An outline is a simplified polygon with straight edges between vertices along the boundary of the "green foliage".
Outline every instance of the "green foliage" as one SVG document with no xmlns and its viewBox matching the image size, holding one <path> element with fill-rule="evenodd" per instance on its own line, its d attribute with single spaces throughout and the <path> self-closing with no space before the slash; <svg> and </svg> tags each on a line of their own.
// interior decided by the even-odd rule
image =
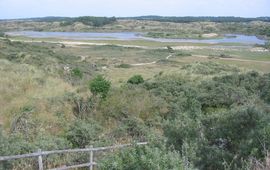
<svg viewBox="0 0 270 170">
<path fill-rule="evenodd" d="M 148 146 L 139 146 L 135 147 L 124 149 L 118 152 L 105 157 L 100 163 L 98 167 L 102 170 L 108 169 L 115 170 L 140 170 L 142 169 L 147 170 L 160 169 L 173 170 L 177 170 L 192 169 L 189 167 L 184 165 L 183 160 L 181 160 L 181 156 L 177 152 L 173 151 L 166 151 L 165 147 L 161 148 Z"/>
<path fill-rule="evenodd" d="M 235 73 L 228 75 L 220 76 L 216 76 L 211 79 L 207 79 L 203 81 L 195 82 L 190 81 L 187 77 L 165 76 L 157 77 L 154 81 L 145 83 L 145 87 L 154 94 L 164 99 L 169 105 L 169 110 L 163 125 L 164 134 L 167 138 L 167 144 L 174 147 L 189 160 L 195 164 L 200 169 L 225 169 L 225 167 L 232 169 L 240 169 L 246 166 L 250 156 L 260 159 L 264 157 L 265 150 L 268 150 L 270 146 L 269 140 L 270 134 L 270 127 L 267 123 L 270 119 L 268 106 L 265 102 L 269 102 L 269 74 L 261 75 L 255 71 L 242 74 Z"/>
<path fill-rule="evenodd" d="M 106 80 L 103 76 L 99 75 L 97 76 L 90 82 L 90 87 L 89 85 L 91 92 L 95 95 L 99 95 L 103 98 L 105 98 L 107 95 L 110 89 L 111 85 L 110 81 Z"/>
<path fill-rule="evenodd" d="M 103 25 L 110 24 L 116 21 L 116 18 L 114 17 L 109 18 L 107 17 L 97 17 L 86 16 L 82 17 L 79 17 L 74 19 L 73 22 L 80 22 L 86 25 L 92 25 L 96 27 L 105 26 Z"/>
<path fill-rule="evenodd" d="M 198 62 L 191 64 L 187 64 L 182 67 L 182 69 L 187 71 L 191 73 L 198 74 L 206 75 L 210 75 L 222 73 L 235 72 L 239 72 L 239 69 L 233 66 L 229 66 L 217 63 L 211 62 Z"/>
<path fill-rule="evenodd" d="M 198 150 L 198 155 L 201 159 L 196 163 L 203 169 L 219 169 L 223 168 L 224 161 L 231 164 L 235 168 L 242 168 L 241 159 L 247 160 L 250 156 L 263 158 L 264 152 L 264 147 L 268 149 L 270 145 L 269 140 L 270 137 L 269 132 L 269 125 L 267 125 L 270 117 L 267 113 L 260 110 L 252 106 L 244 106 L 237 109 L 233 108 L 228 112 L 219 113 L 224 116 L 214 115 L 216 116 L 210 116 L 202 121 L 205 133 L 205 140 L 201 142 Z M 209 157 L 209 153 L 216 156 Z M 263 145 L 259 144 L 263 142 Z"/>
<path fill-rule="evenodd" d="M 187 52 L 179 51 L 181 52 L 178 52 L 177 51 L 176 56 L 193 56 L 189 53 L 185 53 Z"/>
<path fill-rule="evenodd" d="M 171 46 L 167 46 L 168 51 L 172 53 L 174 52 L 173 48 Z"/>
<path fill-rule="evenodd" d="M 140 84 L 144 82 L 144 80 L 142 76 L 140 75 L 135 75 L 131 77 L 127 82 L 127 83 L 134 84 Z"/>
<path fill-rule="evenodd" d="M 1 156 L 16 155 L 28 153 L 35 152 L 39 149 L 42 149 L 43 151 L 56 150 L 70 148 L 71 146 L 67 140 L 65 138 L 53 136 L 46 134 L 41 133 L 37 135 L 33 141 L 26 138 L 23 134 L 19 133 L 13 134 L 15 133 L 13 133 L 8 136 L 4 135 L 1 130 L 0 133 L 0 152 Z M 16 168 L 21 169 L 36 169 L 36 160 L 34 159 L 22 159 L 24 160 L 19 160 L 7 162 L 1 162 L 0 167 L 0 169 L 12 169 Z M 53 157 L 49 157 L 44 159 L 43 161 L 50 162 L 50 164 L 59 163 L 60 160 L 61 162 L 60 156 L 55 156 Z M 43 165 L 46 167 L 46 164 Z"/>
<path fill-rule="evenodd" d="M 269 73 L 267 74 L 266 74 L 262 77 L 261 78 L 259 84 L 260 94 L 261 98 L 267 102 L 268 103 L 270 103 L 270 73 Z"/>
<path fill-rule="evenodd" d="M 0 37 L 5 37 L 6 36 L 4 32 L 0 32 Z"/>
<path fill-rule="evenodd" d="M 127 117 L 129 118 L 123 118 L 119 124 L 118 128 L 113 131 L 110 135 L 111 136 L 112 136 L 115 138 L 130 138 L 130 136 L 133 140 L 142 141 L 143 141 L 148 134 L 149 130 L 149 128 L 145 126 L 144 122 L 140 119 L 132 117 Z"/>
<path fill-rule="evenodd" d="M 82 71 L 78 68 L 74 68 L 74 70 L 73 68 L 71 72 L 72 76 L 77 77 L 81 79 L 83 78 L 83 74 Z"/>
<path fill-rule="evenodd" d="M 137 121 L 142 120 L 151 122 L 151 121 L 155 122 L 155 119 L 160 115 L 166 114 L 167 109 L 166 108 L 166 103 L 160 98 L 155 96 L 150 93 L 145 89 L 139 86 L 127 86 L 122 87 L 121 89 L 115 89 L 110 92 L 105 101 L 100 102 L 100 111 L 104 116 L 105 119 L 112 118 L 116 119 L 117 121 L 121 121 L 129 118 L 134 117 L 136 122 L 140 125 Z"/>
<path fill-rule="evenodd" d="M 115 67 L 119 68 L 131 68 L 131 65 L 129 64 L 121 64 Z"/>
<path fill-rule="evenodd" d="M 266 42 L 264 46 L 266 49 L 270 49 L 270 41 Z M 269 36 L 270 38 L 270 35 Z"/>
<path fill-rule="evenodd" d="M 131 17 L 132 19 L 143 20 L 150 20 L 164 22 L 173 22 L 180 23 L 199 22 L 214 22 L 227 23 L 234 22 L 244 22 L 242 23 L 253 21 L 264 21 L 269 22 L 270 20 L 270 18 L 268 17 L 249 18 L 235 17 L 207 17 L 209 16 L 201 17 L 190 17 L 192 16 L 184 17 L 175 17 L 157 16 L 153 16 L 149 15 L 151 16 L 143 16 L 135 17 Z"/>
<path fill-rule="evenodd" d="M 69 128 L 66 134 L 67 141 L 68 140 L 73 146 L 74 147 L 84 148 L 84 147 L 92 145 L 99 140 L 100 133 L 102 132 L 102 129 L 100 125 L 96 122 L 92 120 L 76 120 Z"/>
</svg>

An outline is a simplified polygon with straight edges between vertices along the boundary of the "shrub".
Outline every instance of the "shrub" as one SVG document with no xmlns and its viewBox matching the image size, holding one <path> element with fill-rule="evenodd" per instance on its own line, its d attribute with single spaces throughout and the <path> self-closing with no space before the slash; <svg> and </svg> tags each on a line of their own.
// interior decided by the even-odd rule
<svg viewBox="0 0 270 170">
<path fill-rule="evenodd" d="M 181 51 L 177 53 L 176 56 L 192 56 L 192 54 Z"/>
<path fill-rule="evenodd" d="M 91 145 L 99 139 L 99 135 L 102 130 L 101 126 L 96 122 L 92 120 L 90 121 L 80 120 L 76 120 L 69 128 L 67 132 L 67 139 L 73 146 L 74 147 L 78 147 L 83 148 L 87 146 Z"/>
<path fill-rule="evenodd" d="M 77 77 L 81 79 L 82 79 L 83 75 L 82 71 L 78 68 L 74 68 L 74 70 L 73 68 L 71 72 L 72 76 Z"/>
<path fill-rule="evenodd" d="M 0 33 L 0 37 L 5 37 L 5 33 L 1 32 Z"/>
<path fill-rule="evenodd" d="M 171 46 L 167 46 L 168 51 L 172 53 L 173 52 L 174 52 L 173 48 Z"/>
<path fill-rule="evenodd" d="M 97 77 L 93 79 L 90 83 L 90 86 L 89 87 L 91 92 L 95 95 L 99 95 L 103 98 L 107 98 L 106 97 L 109 91 L 111 86 L 111 82 L 105 79 L 103 76 L 99 75 Z"/>
<path fill-rule="evenodd" d="M 267 74 L 266 74 L 262 77 L 261 78 L 260 82 L 259 80 L 260 84 L 259 83 L 260 94 L 261 98 L 265 100 L 266 102 L 270 103 L 270 73 Z"/>
<path fill-rule="evenodd" d="M 240 160 L 247 160 L 251 156 L 258 158 L 263 158 L 264 156 L 265 149 L 269 148 L 270 144 L 269 142 L 270 138 L 269 132 L 269 128 L 268 122 L 270 117 L 267 113 L 253 106 L 245 106 L 238 108 L 233 108 L 229 111 L 226 111 L 222 113 L 218 113 L 223 116 L 216 115 L 210 116 L 202 121 L 203 128 L 205 132 L 204 135 L 204 142 L 201 142 L 198 149 L 198 154 L 197 154 L 200 158 L 198 162 L 197 162 L 201 169 L 223 169 L 224 162 L 230 163 L 234 168 L 231 169 L 240 169 L 243 165 Z M 216 156 L 209 156 L 209 154 L 214 155 Z"/>
<path fill-rule="evenodd" d="M 151 170 L 155 169 L 158 170 L 162 169 L 171 170 L 179 170 L 190 169 L 187 164 L 186 168 L 181 158 L 181 157 L 178 152 L 172 151 L 166 151 L 165 148 L 161 148 L 148 146 L 137 146 L 133 148 L 124 149 L 116 153 L 114 153 L 102 159 L 99 165 L 98 164 L 99 169 L 103 170 L 107 169 L 116 170 L 141 170 L 139 169 L 147 170 Z"/>
<path fill-rule="evenodd" d="M 264 46 L 266 49 L 270 49 L 270 41 L 266 42 Z"/>
<path fill-rule="evenodd" d="M 132 66 L 129 64 L 121 64 L 115 67 L 119 68 L 130 68 Z"/>
<path fill-rule="evenodd" d="M 131 77 L 127 82 L 127 83 L 134 84 L 140 84 L 144 82 L 144 80 L 142 76 L 140 75 L 135 75 Z"/>
</svg>

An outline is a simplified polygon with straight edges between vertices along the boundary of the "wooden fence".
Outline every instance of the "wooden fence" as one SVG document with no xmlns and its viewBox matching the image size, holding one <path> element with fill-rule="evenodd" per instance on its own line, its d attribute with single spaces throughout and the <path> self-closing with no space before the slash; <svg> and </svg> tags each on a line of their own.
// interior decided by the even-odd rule
<svg viewBox="0 0 270 170">
<path fill-rule="evenodd" d="M 85 167 L 89 167 L 90 170 L 93 170 L 93 167 L 98 163 L 94 162 L 94 152 L 110 150 L 120 148 L 129 147 L 127 146 L 132 146 L 133 144 L 121 144 L 123 145 L 118 145 L 103 147 L 99 147 L 95 148 L 91 147 L 82 149 L 73 149 L 61 150 L 47 151 L 43 151 L 39 149 L 37 152 L 33 153 L 25 154 L 21 155 L 5 156 L 0 156 L 0 162 L 3 161 L 7 161 L 17 159 L 28 158 L 33 157 L 37 157 L 38 162 L 39 170 L 43 170 L 43 165 L 42 156 L 46 156 L 52 154 L 74 153 L 83 152 L 88 152 L 89 154 L 89 162 L 87 163 L 70 166 L 57 168 L 51 169 L 49 170 L 65 170 L 69 169 Z M 145 145 L 148 143 L 146 142 L 139 142 L 141 143 L 137 143 L 134 145 Z"/>
</svg>

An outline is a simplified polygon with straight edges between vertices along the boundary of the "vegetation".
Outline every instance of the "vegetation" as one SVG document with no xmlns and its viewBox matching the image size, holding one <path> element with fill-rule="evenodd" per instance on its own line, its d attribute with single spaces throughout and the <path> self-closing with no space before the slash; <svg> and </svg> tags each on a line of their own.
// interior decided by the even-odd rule
<svg viewBox="0 0 270 170">
<path fill-rule="evenodd" d="M 78 77 L 78 78 L 82 79 L 83 75 L 83 74 L 79 68 L 76 68 L 72 69 L 72 74 L 74 77 Z"/>
<path fill-rule="evenodd" d="M 86 16 L 82 16 L 84 17 L 70 18 L 66 18 L 62 21 L 60 25 L 62 26 L 66 26 L 74 24 L 76 22 L 80 22 L 85 25 L 88 25 L 96 27 L 100 27 L 105 25 L 110 24 L 116 21 L 116 18 L 114 17 L 109 18 L 107 17 L 96 17 Z"/>
<path fill-rule="evenodd" d="M 122 68 L 130 68 L 132 66 L 129 64 L 121 64 L 115 67 Z"/>
<path fill-rule="evenodd" d="M 107 95 L 110 89 L 111 83 L 102 76 L 100 75 L 97 76 L 91 81 L 89 86 L 91 91 L 94 95 L 99 95 L 103 98 L 105 98 Z"/>
<path fill-rule="evenodd" d="M 102 160 L 101 165 L 99 165 L 99 168 L 102 169 L 122 170 L 139 169 L 149 170 L 154 169 L 175 169 L 179 170 L 190 169 L 192 168 L 187 166 L 189 165 L 185 165 L 178 152 L 172 151 L 167 151 L 163 146 L 162 150 L 160 147 L 151 147 L 145 146 L 147 147 L 138 147 L 125 150 L 121 151 L 116 154 L 111 155 Z M 140 155 L 144 155 L 143 157 Z"/>
<path fill-rule="evenodd" d="M 96 160 L 100 169 L 143 169 L 147 170 L 160 169 L 248 169 L 255 167 L 268 168 L 264 161 L 269 161 L 270 133 L 269 121 L 270 93 L 269 52 L 261 47 L 226 45 L 212 45 L 146 42 L 147 41 L 112 41 L 108 43 L 118 45 L 74 45 L 59 43 L 35 42 L 17 42 L 12 39 L 0 39 L 0 155 L 10 155 L 34 152 L 38 149 L 47 150 L 104 146 L 122 143 L 131 143 L 139 141 L 148 141 L 148 146 L 135 146 L 99 155 Z M 44 168 L 51 169 L 58 167 L 72 165 L 89 161 L 89 153 L 83 154 L 52 155 L 44 158 Z M 0 169 L 37 169 L 37 159 L 32 159 L 0 162 Z M 214 24 L 213 29 L 220 28 L 225 25 L 241 30 L 238 26 L 243 23 L 231 23 L 223 22 Z M 83 18 L 81 22 L 92 24 Z M 248 28 L 259 32 L 257 27 Z M 200 34 L 205 28 L 194 34 Z M 218 57 L 209 59 L 210 55 Z M 146 31 L 149 25 L 144 24 Z M 145 45 L 140 49 L 138 45 Z M 137 65 L 131 63 L 143 63 Z"/>
<path fill-rule="evenodd" d="M 179 23 L 196 22 L 244 22 L 259 21 L 263 21 L 270 22 L 270 18 L 268 17 L 249 18 L 235 17 L 171 17 L 153 16 L 142 16 L 138 17 L 132 17 L 128 19 L 145 20 L 149 20 L 165 22 L 175 22 Z"/>
<path fill-rule="evenodd" d="M 144 82 L 144 80 L 142 76 L 140 75 L 134 75 L 134 76 L 130 78 L 127 82 L 131 84 L 140 84 Z"/>
</svg>

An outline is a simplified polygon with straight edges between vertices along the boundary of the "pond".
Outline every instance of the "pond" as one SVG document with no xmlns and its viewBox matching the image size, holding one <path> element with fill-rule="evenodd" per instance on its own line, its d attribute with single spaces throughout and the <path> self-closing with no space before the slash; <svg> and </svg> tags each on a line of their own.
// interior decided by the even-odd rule
<svg viewBox="0 0 270 170">
<path fill-rule="evenodd" d="M 224 38 L 214 39 L 180 39 L 158 38 L 154 38 L 144 37 L 142 33 L 130 32 L 114 32 L 110 33 L 106 32 L 107 33 L 95 32 L 47 32 L 27 31 L 20 31 L 16 32 L 10 32 L 6 33 L 9 35 L 16 36 L 24 36 L 34 38 L 59 38 L 63 39 L 84 40 L 145 40 L 161 42 L 180 42 L 201 43 L 209 43 L 213 44 L 218 43 L 232 43 L 253 44 L 261 44 L 261 45 L 265 43 L 265 41 L 260 39 L 255 36 L 250 35 L 232 34 L 228 34 L 223 37 Z"/>
</svg>

